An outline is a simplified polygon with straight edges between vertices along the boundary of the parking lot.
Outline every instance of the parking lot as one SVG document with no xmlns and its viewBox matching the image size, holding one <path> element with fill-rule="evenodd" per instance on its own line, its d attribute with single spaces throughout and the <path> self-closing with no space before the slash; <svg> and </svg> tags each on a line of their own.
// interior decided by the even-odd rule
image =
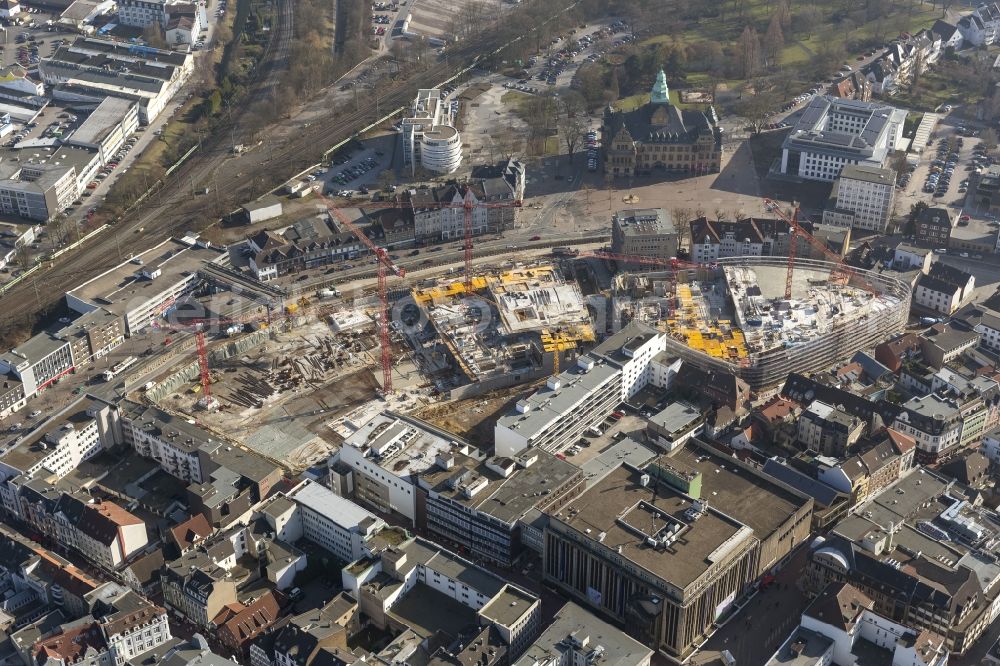
<svg viewBox="0 0 1000 666">
<path fill-rule="evenodd" d="M 376 187 L 382 172 L 392 168 L 393 144 L 398 142 L 398 135 L 394 134 L 367 141 L 361 146 L 348 146 L 334 154 L 329 162 L 303 178 L 309 182 L 322 182 L 324 193 L 328 195 L 345 196 L 367 195 L 370 190 Z"/>
<path fill-rule="evenodd" d="M 902 220 L 911 206 L 921 201 L 931 206 L 947 207 L 971 216 L 973 220 L 982 217 L 968 199 L 970 182 L 975 176 L 976 169 L 983 169 L 994 161 L 982 153 L 977 136 L 962 136 L 972 132 L 962 132 L 965 128 L 944 125 L 939 127 L 931 141 L 931 145 L 925 149 L 918 164 L 897 176 L 897 214 Z"/>
</svg>

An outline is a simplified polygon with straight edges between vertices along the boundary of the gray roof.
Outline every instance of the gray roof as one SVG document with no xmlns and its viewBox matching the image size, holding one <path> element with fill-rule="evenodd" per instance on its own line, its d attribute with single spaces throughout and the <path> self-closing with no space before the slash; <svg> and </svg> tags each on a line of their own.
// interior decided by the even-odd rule
<svg viewBox="0 0 1000 666">
<path fill-rule="evenodd" d="M 763 472 L 801 492 L 814 498 L 815 501 L 827 507 L 831 506 L 838 497 L 845 497 L 844 495 L 831 487 L 784 464 L 772 458 L 767 460 L 763 468 Z"/>
<path fill-rule="evenodd" d="M 797 150 L 812 151 L 883 163 L 887 153 L 886 147 L 876 148 L 892 121 L 902 124 L 906 112 L 884 104 L 825 96 L 816 96 L 802 113 L 795 127 L 784 141 L 784 147 Z M 826 129 L 825 122 L 830 113 L 851 114 L 867 120 L 861 132 L 857 134 Z"/>
<path fill-rule="evenodd" d="M 848 164 L 842 168 L 840 175 L 840 179 L 850 179 L 877 184 L 893 185 L 895 180 L 895 172 L 891 169 L 878 167 L 867 165 L 862 165 Z"/>
<path fill-rule="evenodd" d="M 113 97 L 106 97 L 70 137 L 69 142 L 74 143 L 97 144 L 104 140 L 110 132 L 123 122 L 130 109 L 135 105 L 134 101 Z"/>
<path fill-rule="evenodd" d="M 557 613 L 553 621 L 513 666 L 532 666 L 550 663 L 577 663 L 576 660 L 562 658 L 568 653 L 575 652 L 581 656 L 595 653 L 602 648 L 603 663 L 619 666 L 638 666 L 648 663 L 652 654 L 651 650 L 625 633 L 572 602 L 567 602 Z"/>
</svg>

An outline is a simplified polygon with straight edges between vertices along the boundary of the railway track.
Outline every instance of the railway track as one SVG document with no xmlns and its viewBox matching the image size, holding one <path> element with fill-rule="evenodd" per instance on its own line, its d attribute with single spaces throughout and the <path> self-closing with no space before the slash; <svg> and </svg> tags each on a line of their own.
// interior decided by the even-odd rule
<svg viewBox="0 0 1000 666">
<path fill-rule="evenodd" d="M 0 328 L 0 336 L 5 337 L 36 324 L 38 315 L 57 307 L 66 292 L 166 238 L 190 230 L 199 230 L 214 217 L 206 211 L 213 205 L 228 210 L 275 187 L 293 174 L 315 162 L 326 148 L 352 136 L 372 122 L 379 109 L 394 109 L 409 104 L 418 88 L 432 87 L 474 68 L 481 56 L 497 52 L 506 45 L 495 36 L 468 44 L 414 77 L 390 86 L 375 100 L 367 99 L 354 110 L 335 115 L 326 123 L 314 123 L 269 151 L 254 151 L 238 156 L 228 154 L 230 127 L 223 127 L 205 142 L 202 149 L 173 173 L 160 190 L 109 231 L 59 260 L 57 264 L 14 286 L 0 298 L 0 309 L 4 314 Z M 287 39 L 277 38 L 272 53 L 277 55 L 290 44 L 292 9 L 294 2 L 283 0 L 280 14 Z M 196 183 L 201 187 L 211 185 L 214 195 L 192 196 L 191 191 Z M 273 60 L 265 84 L 281 70 Z M 557 11 L 566 11 L 575 6 L 575 2 Z M 268 86 L 258 84 L 258 94 Z M 251 107 L 252 99 L 241 107 Z"/>
</svg>

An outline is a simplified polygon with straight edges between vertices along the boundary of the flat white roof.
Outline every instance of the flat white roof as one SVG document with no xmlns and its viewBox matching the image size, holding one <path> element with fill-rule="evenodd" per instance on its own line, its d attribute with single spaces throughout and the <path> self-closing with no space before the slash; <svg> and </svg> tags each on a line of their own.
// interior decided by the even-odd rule
<svg viewBox="0 0 1000 666">
<path fill-rule="evenodd" d="M 301 485 L 294 489 L 288 494 L 289 498 L 325 517 L 346 530 L 354 530 L 366 520 L 379 521 L 378 517 L 354 503 L 338 495 L 331 490 L 315 482 L 306 481 Z"/>
</svg>

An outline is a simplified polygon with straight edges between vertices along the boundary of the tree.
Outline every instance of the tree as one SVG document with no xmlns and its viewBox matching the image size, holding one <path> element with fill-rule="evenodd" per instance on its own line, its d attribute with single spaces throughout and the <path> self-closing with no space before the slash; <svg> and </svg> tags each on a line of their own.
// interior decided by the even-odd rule
<svg viewBox="0 0 1000 666">
<path fill-rule="evenodd" d="M 744 93 L 741 100 L 734 107 L 735 113 L 748 121 L 753 134 L 759 134 L 767 120 L 773 113 L 779 104 L 781 99 L 777 91 L 764 80 L 756 80 L 752 87 L 752 94 Z"/>
<path fill-rule="evenodd" d="M 755 74 L 758 69 L 760 60 L 760 42 L 756 30 L 753 26 L 747 25 L 744 29 L 739 39 L 739 50 L 737 56 L 739 60 L 739 67 L 742 79 L 749 79 Z"/>
<path fill-rule="evenodd" d="M 909 90 L 911 97 L 916 94 L 920 84 L 922 75 L 925 69 L 925 59 L 923 51 L 918 49 L 914 57 L 914 61 L 912 65 L 911 77 Z"/>
<path fill-rule="evenodd" d="M 152 22 L 142 31 L 142 37 L 146 44 L 153 48 L 164 49 L 168 46 L 164 37 L 164 34 L 158 22 Z"/>
<path fill-rule="evenodd" d="M 773 67 L 778 64 L 778 58 L 784 46 L 784 38 L 779 15 L 776 13 L 772 15 L 765 37 L 764 44 L 768 59 L 768 64 Z"/>
<path fill-rule="evenodd" d="M 980 144 L 983 149 L 987 151 L 992 151 L 996 149 L 998 144 L 998 135 L 997 131 L 991 128 L 985 128 L 980 135 Z"/>
<path fill-rule="evenodd" d="M 780 26 L 783 30 L 787 30 L 791 27 L 792 17 L 789 5 L 788 0 L 779 0 L 775 10 L 775 13 L 779 19 Z"/>
<path fill-rule="evenodd" d="M 571 163 L 574 155 L 575 149 L 587 130 L 587 121 L 585 115 L 585 104 L 582 96 L 574 91 L 570 91 L 561 97 L 560 112 L 558 123 L 558 129 L 564 141 Z"/>
<path fill-rule="evenodd" d="M 794 34 L 797 39 L 809 39 L 813 34 L 815 29 L 823 23 L 823 13 L 816 7 L 812 6 L 808 6 L 801 9 L 793 15 L 791 27 Z"/>
</svg>

